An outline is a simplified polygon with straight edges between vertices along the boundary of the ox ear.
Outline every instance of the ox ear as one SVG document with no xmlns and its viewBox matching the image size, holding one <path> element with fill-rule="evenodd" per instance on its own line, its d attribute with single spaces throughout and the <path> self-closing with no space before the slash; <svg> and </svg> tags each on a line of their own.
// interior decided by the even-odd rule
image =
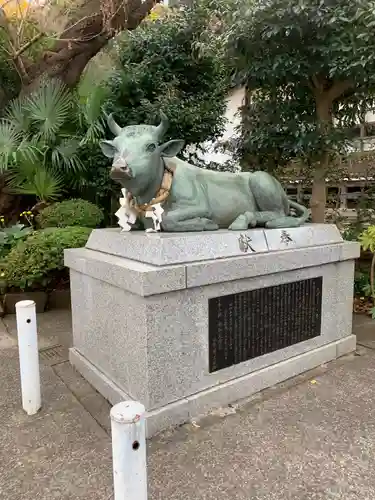
<svg viewBox="0 0 375 500">
<path fill-rule="evenodd" d="M 104 141 L 100 141 L 99 145 L 104 155 L 109 158 L 113 158 L 114 157 L 117 150 L 112 141 L 102 140 Z"/>
<path fill-rule="evenodd" d="M 173 157 L 177 155 L 183 148 L 185 144 L 185 141 L 181 140 L 171 140 L 159 146 L 162 158 L 163 157 Z"/>
</svg>

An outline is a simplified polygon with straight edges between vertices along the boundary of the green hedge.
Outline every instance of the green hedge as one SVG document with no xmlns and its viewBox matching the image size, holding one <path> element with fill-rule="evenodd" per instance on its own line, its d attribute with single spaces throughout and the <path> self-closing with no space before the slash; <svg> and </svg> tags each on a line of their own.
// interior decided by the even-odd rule
<svg viewBox="0 0 375 500">
<path fill-rule="evenodd" d="M 103 220 L 103 213 L 101 209 L 92 203 L 88 201 L 80 199 L 72 199 L 61 202 L 55 203 L 43 209 L 36 219 L 37 223 L 40 228 L 55 227 L 67 227 L 76 226 L 94 228 L 100 225 Z"/>
<path fill-rule="evenodd" d="M 37 231 L 32 234 L 25 240 L 20 242 L 12 249 L 3 262 L 3 278 L 8 288 L 32 289 L 46 286 L 56 273 L 64 269 L 64 250 L 70 248 L 76 248 L 84 246 L 92 230 L 85 227 L 68 227 L 64 228 L 49 228 Z"/>
</svg>

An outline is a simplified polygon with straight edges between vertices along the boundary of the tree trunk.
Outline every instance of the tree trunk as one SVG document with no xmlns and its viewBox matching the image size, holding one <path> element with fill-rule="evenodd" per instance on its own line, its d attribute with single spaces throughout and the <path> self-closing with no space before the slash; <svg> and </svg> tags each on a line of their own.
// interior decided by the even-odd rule
<svg viewBox="0 0 375 500">
<path fill-rule="evenodd" d="M 327 197 L 326 190 L 326 179 L 329 163 L 329 151 L 324 151 L 322 157 L 322 158 L 318 165 L 316 165 L 313 175 L 312 194 L 310 202 L 310 206 L 312 214 L 312 222 L 319 223 L 324 223 L 325 217 L 326 201 Z M 326 99 L 321 97 L 316 97 L 316 110 L 319 126 L 322 133 L 326 133 L 332 124 L 332 114 L 331 105 L 333 104 Z"/>
<path fill-rule="evenodd" d="M 83 3 L 82 12 L 78 12 L 69 24 L 51 49 L 45 52 L 40 59 L 33 64 L 26 67 L 27 75 L 26 85 L 28 89 L 34 87 L 42 76 L 46 75 L 52 78 L 59 78 L 70 87 L 76 86 L 88 62 L 117 34 L 125 30 L 135 30 L 143 20 L 160 0 L 115 0 L 111 2 L 107 0 L 100 0 L 99 10 L 94 0 L 88 0 Z M 91 4 L 93 6 L 90 15 L 86 15 Z"/>
<path fill-rule="evenodd" d="M 328 153 L 325 153 L 325 157 L 321 161 L 320 165 L 315 168 L 313 176 L 312 193 L 310 202 L 310 206 L 312 215 L 312 222 L 317 223 L 323 223 L 325 219 L 326 199 L 326 173 L 328 165 L 329 159 Z"/>
</svg>

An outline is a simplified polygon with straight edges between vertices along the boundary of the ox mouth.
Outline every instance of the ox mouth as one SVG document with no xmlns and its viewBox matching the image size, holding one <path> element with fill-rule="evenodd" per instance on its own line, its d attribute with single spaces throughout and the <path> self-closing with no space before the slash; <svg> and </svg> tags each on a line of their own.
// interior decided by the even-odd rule
<svg viewBox="0 0 375 500">
<path fill-rule="evenodd" d="M 112 173 L 114 174 L 110 174 L 111 179 L 115 181 L 128 181 L 132 179 L 132 175 L 129 173 Z"/>
</svg>

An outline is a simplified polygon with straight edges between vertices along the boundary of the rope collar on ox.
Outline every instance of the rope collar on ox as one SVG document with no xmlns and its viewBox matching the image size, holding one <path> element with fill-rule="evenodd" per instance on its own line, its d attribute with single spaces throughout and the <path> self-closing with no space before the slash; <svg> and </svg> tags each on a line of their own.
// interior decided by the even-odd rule
<svg viewBox="0 0 375 500">
<path fill-rule="evenodd" d="M 164 172 L 162 180 L 161 185 L 154 198 L 148 203 L 138 205 L 133 197 L 131 193 L 128 193 L 129 199 L 131 205 L 139 214 L 145 216 L 146 212 L 152 210 L 153 205 L 161 204 L 166 201 L 170 193 L 172 185 L 174 173 L 174 168 L 171 168 L 164 165 Z"/>
</svg>

